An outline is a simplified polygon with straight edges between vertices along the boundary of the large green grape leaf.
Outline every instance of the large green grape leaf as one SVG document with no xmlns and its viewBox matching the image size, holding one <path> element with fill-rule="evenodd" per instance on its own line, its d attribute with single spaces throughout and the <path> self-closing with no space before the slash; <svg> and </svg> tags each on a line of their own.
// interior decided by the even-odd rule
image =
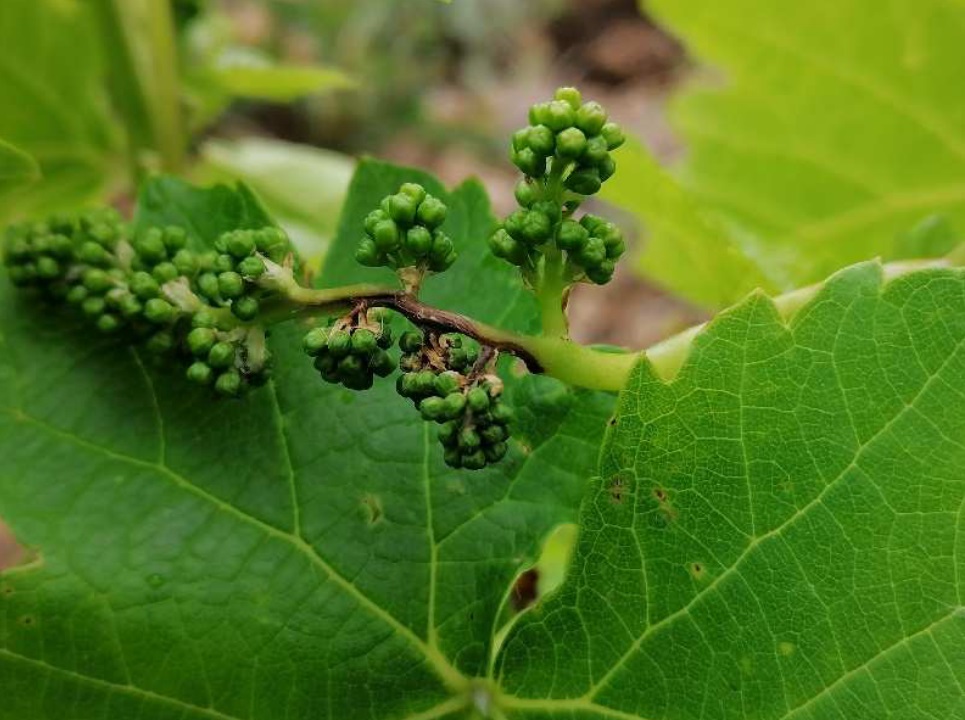
<svg viewBox="0 0 965 720">
<path fill-rule="evenodd" d="M 757 0 L 645 0 L 642 5 L 681 39 L 700 61 L 712 66 L 677 99 L 671 114 L 687 148 L 679 179 L 681 189 L 692 201 L 680 207 L 667 206 L 663 193 L 648 193 L 650 185 L 661 186 L 660 170 L 640 148 L 619 151 L 620 172 L 608 183 L 614 198 L 637 212 L 650 231 L 642 260 L 644 273 L 706 305 L 743 296 L 742 266 L 752 260 L 771 287 L 786 289 L 822 279 L 845 264 L 873 257 L 902 258 L 921 248 L 906 248 L 899 235 L 929 214 L 943 213 L 959 228 L 965 227 L 965 98 L 957 78 L 965 62 L 965 5 L 944 0 L 843 0 L 836 2 L 768 3 Z M 720 267 L 719 276 L 693 272 L 693 258 L 705 255 Z M 710 230 L 692 231 L 695 215 L 712 218 Z M 666 232 L 667 224 L 687 227 L 688 233 Z M 719 249 L 731 246 L 741 251 L 729 256 Z"/>
<path fill-rule="evenodd" d="M 561 522 L 571 521 L 596 462 L 612 396 L 573 391 L 542 377 L 511 382 L 511 400 L 524 408 L 507 461 L 481 473 L 447 470 L 431 430 L 387 382 L 364 394 L 325 386 L 298 347 L 302 328 L 278 327 L 271 338 L 279 369 L 273 382 L 241 402 L 218 402 L 188 385 L 174 368 L 155 367 L 147 358 L 59 319 L 56 311 L 16 296 L 0 277 L 0 515 L 37 557 L 35 562 L 0 573 L 0 718 L 122 719 L 430 718 L 460 712 L 473 700 L 473 680 L 489 671 L 498 616 L 515 574 L 536 556 L 542 539 Z M 525 330 L 534 310 L 510 268 L 488 258 L 483 241 L 492 222 L 483 188 L 473 181 L 451 193 L 417 172 L 364 161 L 355 175 L 324 284 L 358 279 L 349 261 L 363 214 L 404 180 L 420 179 L 451 205 L 448 227 L 463 255 L 447 276 L 429 280 L 431 300 L 471 311 L 482 319 Z M 205 211 L 190 188 L 163 180 L 168 223 Z M 233 225 L 237 204 L 213 203 L 195 226 Z"/>
<path fill-rule="evenodd" d="M 31 185 L 28 192 L 14 193 L 0 201 L 0 216 L 63 208 L 95 197 L 112 175 L 112 164 L 117 139 L 110 118 L 105 90 L 102 84 L 102 60 L 97 37 L 88 6 L 76 0 L 5 0 L 0 6 L 0 130 L 0 136 L 32 156 L 40 166 L 43 180 Z"/>
<path fill-rule="evenodd" d="M 717 317 L 692 343 L 689 357 L 673 378 L 663 379 L 667 369 L 642 359 L 622 396 L 604 447 L 601 470 L 580 511 L 582 532 L 567 582 L 551 597 L 521 618 L 503 647 L 497 666 L 506 717 L 644 720 L 714 718 L 879 720 L 965 717 L 965 475 L 965 271 L 935 269 L 915 272 L 884 283 L 880 265 L 866 262 L 837 274 L 789 318 L 781 317 L 772 301 L 758 293 Z"/>
</svg>

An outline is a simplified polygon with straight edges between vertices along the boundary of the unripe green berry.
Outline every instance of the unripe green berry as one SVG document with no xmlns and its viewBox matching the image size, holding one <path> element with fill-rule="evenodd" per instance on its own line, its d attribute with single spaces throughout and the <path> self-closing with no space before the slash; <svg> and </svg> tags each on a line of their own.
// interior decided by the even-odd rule
<svg viewBox="0 0 965 720">
<path fill-rule="evenodd" d="M 233 369 L 220 374 L 215 382 L 215 391 L 224 396 L 233 397 L 239 395 L 242 385 L 242 379 L 240 373 Z"/>
<path fill-rule="evenodd" d="M 337 374 L 338 359 L 327 353 L 323 352 L 316 357 L 313 364 L 316 370 L 325 375 Z"/>
<path fill-rule="evenodd" d="M 420 185 L 416 183 L 404 183 L 400 188 L 399 193 L 408 196 L 417 204 L 421 203 L 426 198 L 426 190 Z"/>
<path fill-rule="evenodd" d="M 240 297 L 244 291 L 244 279 L 236 272 L 231 271 L 227 272 L 222 272 L 218 277 L 218 286 L 221 296 L 229 299 Z"/>
<path fill-rule="evenodd" d="M 194 328 L 187 334 L 186 341 L 189 349 L 192 354 L 200 357 L 206 357 L 214 345 L 217 341 L 217 336 L 215 330 L 208 328 Z"/>
<path fill-rule="evenodd" d="M 556 142 L 556 151 L 561 157 L 573 159 L 578 158 L 583 152 L 587 144 L 587 139 L 583 132 L 577 128 L 571 127 L 562 131 L 557 135 Z"/>
<path fill-rule="evenodd" d="M 473 451 L 479 447 L 481 443 L 481 439 L 476 431 L 470 427 L 465 427 L 460 431 L 458 438 L 459 447 L 465 451 Z"/>
<path fill-rule="evenodd" d="M 505 426 L 501 424 L 491 424 L 484 428 L 480 429 L 479 433 L 481 438 L 485 444 L 494 444 L 504 441 L 508 436 Z"/>
<path fill-rule="evenodd" d="M 39 257 L 36 263 L 36 272 L 38 277 L 44 279 L 52 279 L 58 277 L 61 271 L 59 263 L 51 257 Z"/>
<path fill-rule="evenodd" d="M 447 466 L 458 469 L 462 467 L 462 456 L 460 451 L 456 448 L 450 448 L 445 451 L 444 456 L 444 460 Z"/>
<path fill-rule="evenodd" d="M 172 262 L 164 261 L 155 266 L 152 271 L 153 277 L 162 285 L 175 279 L 180 275 L 177 268 Z"/>
<path fill-rule="evenodd" d="M 213 265 L 213 269 L 216 273 L 233 272 L 235 265 L 235 260 L 230 254 L 222 253 L 217 256 Z"/>
<path fill-rule="evenodd" d="M 359 264 L 369 267 L 375 267 L 382 264 L 382 259 L 375 244 L 370 238 L 367 237 L 362 239 L 355 253 L 355 259 Z"/>
<path fill-rule="evenodd" d="M 151 353 L 157 355 L 161 355 L 170 352 L 173 348 L 175 343 L 173 335 L 169 331 L 163 330 L 153 334 L 147 341 L 145 345 L 146 349 Z"/>
<path fill-rule="evenodd" d="M 545 125 L 537 125 L 532 127 L 528 128 L 526 146 L 534 152 L 537 156 L 546 157 L 552 155 L 557 141 L 557 137 L 551 129 Z"/>
<path fill-rule="evenodd" d="M 245 232 L 235 232 L 229 234 L 226 240 L 226 251 L 236 258 L 241 259 L 248 257 L 255 251 L 256 245 L 255 240 L 251 233 Z"/>
<path fill-rule="evenodd" d="M 467 400 L 469 408 L 475 412 L 481 412 L 487 410 L 490 404 L 490 399 L 488 393 L 480 387 L 475 387 L 467 393 Z"/>
<path fill-rule="evenodd" d="M 213 378 L 213 369 L 204 362 L 198 361 L 190 365 L 186 372 L 186 377 L 190 382 L 201 385 L 206 385 L 210 384 Z"/>
<path fill-rule="evenodd" d="M 373 237 L 376 247 L 383 252 L 392 252 L 398 247 L 399 241 L 399 229 L 396 223 L 390 219 L 378 223 L 375 227 Z"/>
<path fill-rule="evenodd" d="M 110 276 L 105 271 L 96 268 L 92 268 L 85 271 L 83 275 L 83 284 L 89 292 L 97 294 L 103 294 L 114 285 Z"/>
<path fill-rule="evenodd" d="M 377 349 L 376 335 L 371 331 L 364 328 L 358 328 L 351 335 L 351 352 L 360 355 L 369 355 Z"/>
<path fill-rule="evenodd" d="M 494 405 L 490 411 L 495 421 L 503 425 L 509 424 L 515 420 L 515 413 L 513 409 L 504 403 L 500 402 Z"/>
<path fill-rule="evenodd" d="M 559 87 L 554 94 L 554 99 L 557 100 L 567 102 L 574 111 L 578 110 L 582 103 L 582 99 L 580 91 L 573 87 Z"/>
<path fill-rule="evenodd" d="M 207 358 L 207 363 L 213 368 L 220 369 L 229 367 L 234 363 L 235 355 L 235 347 L 229 342 L 222 341 L 214 344 L 209 351 Z"/>
<path fill-rule="evenodd" d="M 338 369 L 343 378 L 348 376 L 361 374 L 364 370 L 364 365 L 361 359 L 355 355 L 347 355 L 339 360 L 338 365 Z"/>
<path fill-rule="evenodd" d="M 419 394 L 417 388 L 416 373 L 407 372 L 402 374 L 397 380 L 396 387 L 398 394 L 404 397 L 414 397 Z"/>
<path fill-rule="evenodd" d="M 607 114 L 603 107 L 595 101 L 591 101 L 583 104 L 576 112 L 575 117 L 575 122 L 576 126 L 589 136 L 595 135 L 599 134 L 607 119 Z"/>
<path fill-rule="evenodd" d="M 387 326 L 383 326 L 380 333 L 377 338 L 377 346 L 385 350 L 393 346 L 393 336 L 391 328 Z"/>
<path fill-rule="evenodd" d="M 577 222 L 570 220 L 564 220 L 561 224 L 557 236 L 557 244 L 560 249 L 570 252 L 578 251 L 586 242 L 589 236 L 589 232 Z"/>
<path fill-rule="evenodd" d="M 467 403 L 465 395 L 458 391 L 447 394 L 444 399 L 444 406 L 443 417 L 451 419 L 455 419 L 462 415 Z"/>
<path fill-rule="evenodd" d="M 455 445 L 460 427 L 459 423 L 455 421 L 447 421 L 441 425 L 438 431 L 437 436 L 440 441 L 444 446 L 449 447 Z"/>
<path fill-rule="evenodd" d="M 613 122 L 606 122 L 600 130 L 600 134 L 605 140 L 610 151 L 618 148 L 624 144 L 625 140 L 625 136 L 620 126 Z"/>
<path fill-rule="evenodd" d="M 250 295 L 246 295 L 234 300 L 231 305 L 231 311 L 236 317 L 245 322 L 253 320 L 258 314 L 260 310 L 260 301 L 255 297 Z"/>
<path fill-rule="evenodd" d="M 616 162 L 609 154 L 598 164 L 597 168 L 601 182 L 604 182 L 610 178 L 616 172 Z"/>
<path fill-rule="evenodd" d="M 303 348 L 306 353 L 311 356 L 317 356 L 326 348 L 329 333 L 327 328 L 321 327 L 316 327 L 309 331 L 303 338 Z"/>
<path fill-rule="evenodd" d="M 407 250 L 417 257 L 423 257 L 428 253 L 432 245 L 433 239 L 429 230 L 422 226 L 415 226 L 408 230 L 405 237 L 405 246 Z"/>
<path fill-rule="evenodd" d="M 430 395 L 434 393 L 434 386 L 435 374 L 428 370 L 424 370 L 417 373 L 415 379 L 415 388 L 417 393 L 421 395 Z"/>
<path fill-rule="evenodd" d="M 77 254 L 78 260 L 86 264 L 100 266 L 109 264 L 112 257 L 110 253 L 97 243 L 88 241 L 83 243 L 79 249 Z"/>
<path fill-rule="evenodd" d="M 538 196 L 538 192 L 531 181 L 523 179 L 516 184 L 514 194 L 519 205 L 526 208 L 530 207 L 536 200 Z"/>
<path fill-rule="evenodd" d="M 88 297 L 89 293 L 86 287 L 82 285 L 74 285 L 68 292 L 66 296 L 66 301 L 71 304 L 80 304 Z M 15 267 L 10 270 L 11 272 L 19 268 Z"/>
<path fill-rule="evenodd" d="M 404 226 L 410 226 L 415 220 L 418 206 L 418 202 L 408 195 L 400 193 L 390 197 L 388 211 L 391 218 L 397 223 Z"/>
<path fill-rule="evenodd" d="M 404 331 L 399 338 L 399 346 L 402 351 L 406 353 L 413 353 L 420 350 L 424 343 L 424 337 L 422 333 L 418 331 Z"/>
<path fill-rule="evenodd" d="M 379 349 L 370 357 L 369 367 L 375 374 L 381 377 L 386 377 L 391 374 L 394 370 L 395 365 L 390 355 L 384 349 Z"/>
<path fill-rule="evenodd" d="M 348 355 L 351 349 L 351 338 L 348 332 L 339 330 L 331 332 L 328 339 L 328 350 L 334 357 L 339 358 Z"/>
<path fill-rule="evenodd" d="M 166 324 L 170 322 L 174 319 L 176 312 L 174 307 L 164 299 L 155 297 L 148 300 L 144 305 L 144 317 L 150 322 L 157 324 Z"/>
<path fill-rule="evenodd" d="M 443 224 L 447 215 L 447 207 L 442 201 L 431 195 L 426 195 L 425 199 L 419 204 L 417 212 L 417 218 L 420 223 L 430 229 L 435 228 Z"/>
<path fill-rule="evenodd" d="M 217 324 L 217 318 L 211 312 L 204 310 L 200 310 L 192 316 L 191 321 L 192 327 L 216 328 Z"/>
<path fill-rule="evenodd" d="M 143 310 L 143 306 L 138 299 L 131 295 L 127 295 L 118 302 L 118 309 L 122 317 L 129 319 L 133 318 L 141 314 Z"/>
<path fill-rule="evenodd" d="M 567 188 L 581 195 L 592 195 L 599 191 L 602 183 L 599 172 L 594 168 L 580 168 L 571 173 L 566 179 L 564 183 Z"/>
</svg>

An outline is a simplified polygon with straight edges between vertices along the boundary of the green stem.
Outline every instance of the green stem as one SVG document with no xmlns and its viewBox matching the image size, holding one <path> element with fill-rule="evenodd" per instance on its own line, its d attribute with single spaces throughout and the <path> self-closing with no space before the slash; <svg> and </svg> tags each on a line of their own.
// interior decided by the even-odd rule
<svg viewBox="0 0 965 720">
<path fill-rule="evenodd" d="M 564 259 L 554 237 L 545 252 L 535 291 L 538 302 L 543 336 L 554 338 L 567 338 L 569 333 L 568 321 L 564 306 L 564 301 L 567 285 L 564 279 Z M 544 185 L 543 192 L 544 199 L 551 200 L 562 206 L 564 193 L 562 180 L 569 163 L 555 157 L 553 163 Z M 554 234 L 560 229 L 556 226 Z"/>
</svg>

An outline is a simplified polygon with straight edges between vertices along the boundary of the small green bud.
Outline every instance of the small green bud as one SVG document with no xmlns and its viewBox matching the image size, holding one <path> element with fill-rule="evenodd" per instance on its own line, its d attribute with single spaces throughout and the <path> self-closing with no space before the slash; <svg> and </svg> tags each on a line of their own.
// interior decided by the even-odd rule
<svg viewBox="0 0 965 720">
<path fill-rule="evenodd" d="M 557 135 L 556 150 L 561 157 L 574 159 L 579 157 L 584 151 L 587 145 L 587 139 L 583 132 L 577 128 L 571 127 L 562 131 Z"/>
<path fill-rule="evenodd" d="M 416 373 L 415 383 L 415 387 L 418 394 L 423 395 L 430 395 L 434 393 L 434 386 L 435 374 L 428 370 L 423 370 Z"/>
<path fill-rule="evenodd" d="M 432 245 L 433 239 L 429 230 L 422 226 L 415 226 L 408 230 L 405 237 L 405 246 L 407 250 L 417 257 L 423 257 L 428 253 Z"/>
<path fill-rule="evenodd" d="M 77 258 L 83 263 L 91 265 L 101 266 L 109 264 L 112 258 L 111 254 L 100 245 L 94 242 L 88 241 L 82 244 L 77 253 Z"/>
<path fill-rule="evenodd" d="M 186 247 L 187 241 L 187 236 L 186 232 L 183 228 L 176 226 L 168 226 L 163 231 L 163 241 L 170 254 L 174 253 Z"/>
<path fill-rule="evenodd" d="M 213 265 L 213 270 L 218 273 L 234 272 L 235 260 L 230 254 L 222 253 L 217 256 Z"/>
<path fill-rule="evenodd" d="M 467 401 L 470 409 L 476 412 L 481 412 L 487 410 L 490 404 L 490 399 L 488 393 L 483 389 L 479 387 L 474 387 L 467 395 Z"/>
<path fill-rule="evenodd" d="M 143 306 L 138 299 L 131 295 L 125 295 L 118 303 L 118 309 L 122 317 L 129 319 L 133 318 L 141 314 L 143 310 Z"/>
<path fill-rule="evenodd" d="M 515 240 L 503 229 L 498 229 L 489 239 L 489 244 L 493 254 L 514 264 L 520 265 L 526 260 L 526 250 L 522 244 Z"/>
<path fill-rule="evenodd" d="M 449 447 L 455 445 L 460 427 L 460 423 L 453 421 L 447 421 L 441 425 L 438 431 L 437 436 L 440 441 L 444 446 Z"/>
<path fill-rule="evenodd" d="M 528 208 L 535 202 L 538 196 L 538 192 L 531 181 L 524 178 L 516 184 L 514 193 L 518 204 L 523 207 Z"/>
<path fill-rule="evenodd" d="M 254 238 L 251 233 L 245 232 L 235 232 L 227 234 L 226 243 L 227 252 L 236 258 L 241 259 L 249 257 L 256 250 L 256 243 Z"/>
<path fill-rule="evenodd" d="M 262 275 L 266 270 L 264 262 L 261 258 L 254 256 L 250 256 L 241 260 L 236 267 L 237 272 L 246 278 L 256 278 Z"/>
<path fill-rule="evenodd" d="M 420 350 L 424 343 L 424 338 L 422 333 L 418 331 L 405 331 L 400 335 L 399 342 L 399 346 L 402 351 L 406 353 L 414 353 Z"/>
<path fill-rule="evenodd" d="M 196 254 L 186 249 L 182 249 L 177 251 L 172 260 L 173 265 L 176 269 L 178 274 L 190 277 L 194 275 L 198 269 L 198 260 Z"/>
<path fill-rule="evenodd" d="M 311 356 L 317 356 L 326 348 L 328 337 L 328 329 L 324 327 L 316 327 L 309 331 L 303 338 L 303 348 L 306 353 Z"/>
<path fill-rule="evenodd" d="M 219 285 L 218 276 L 213 273 L 204 273 L 198 277 L 197 282 L 198 291 L 204 296 L 211 300 L 215 300 L 219 298 Z"/>
<path fill-rule="evenodd" d="M 163 299 L 155 297 L 148 300 L 144 305 L 144 317 L 150 322 L 157 324 L 166 324 L 172 321 L 176 315 L 175 308 L 169 303 Z"/>
<path fill-rule="evenodd" d="M 153 277 L 162 285 L 175 279 L 180 275 L 177 268 L 172 262 L 164 261 L 155 266 L 152 271 Z"/>
<path fill-rule="evenodd" d="M 444 399 L 436 396 L 430 396 L 420 401 L 419 408 L 422 418 L 428 421 L 437 420 L 445 416 L 446 408 L 446 404 Z"/>
<path fill-rule="evenodd" d="M 395 365 L 390 355 L 384 349 L 378 349 L 370 358 L 369 367 L 374 373 L 380 377 L 386 377 L 394 371 Z"/>
<path fill-rule="evenodd" d="M 513 409 L 504 403 L 500 402 L 494 405 L 490 411 L 495 421 L 503 425 L 507 425 L 515 420 L 515 413 Z"/>
<path fill-rule="evenodd" d="M 345 331 L 338 330 L 330 333 L 328 340 L 328 347 L 329 351 L 334 357 L 339 358 L 348 355 L 351 349 L 351 336 Z"/>
<path fill-rule="evenodd" d="M 444 460 L 447 466 L 457 469 L 462 467 L 462 456 L 460 452 L 457 448 L 450 448 L 445 451 L 444 456 Z"/>
<path fill-rule="evenodd" d="M 377 348 L 376 335 L 371 331 L 364 328 L 358 328 L 351 335 L 351 352 L 357 355 L 368 355 L 374 352 Z"/>
<path fill-rule="evenodd" d="M 417 204 L 421 203 L 426 198 L 426 190 L 420 185 L 416 183 L 404 183 L 400 188 L 399 193 L 408 196 Z"/>
<path fill-rule="evenodd" d="M 539 156 L 546 157 L 553 154 L 557 140 L 557 138 L 551 129 L 545 125 L 536 125 L 528 129 L 526 146 Z"/>
<path fill-rule="evenodd" d="M 157 355 L 161 355 L 170 352 L 173 348 L 175 344 L 174 338 L 171 332 L 164 330 L 155 333 L 148 339 L 145 345 L 146 349 L 151 353 Z"/>
<path fill-rule="evenodd" d="M 100 269 L 92 268 L 85 271 L 83 275 L 83 284 L 89 292 L 97 294 L 103 294 L 113 286 L 113 282 L 108 273 Z"/>
<path fill-rule="evenodd" d="M 313 364 L 316 370 L 325 375 L 337 374 L 338 363 L 338 359 L 327 353 L 323 352 L 316 357 Z"/>
<path fill-rule="evenodd" d="M 235 316 L 244 322 L 248 322 L 254 319 L 258 314 L 260 310 L 260 302 L 256 297 L 249 295 L 245 295 L 233 301 L 230 309 Z"/>
<path fill-rule="evenodd" d="M 518 151 L 529 146 L 529 135 L 530 127 L 522 128 L 514 132 L 512 136 L 511 147 L 512 151 Z"/>
<path fill-rule="evenodd" d="M 576 255 L 576 259 L 584 268 L 588 268 L 596 266 L 606 259 L 606 249 L 603 241 L 600 237 L 591 236 L 586 243 Z"/>
<path fill-rule="evenodd" d="M 457 391 L 447 394 L 444 399 L 444 406 L 443 416 L 450 419 L 455 419 L 462 415 L 467 403 L 466 396 Z"/>
<path fill-rule="evenodd" d="M 608 148 L 606 140 L 600 135 L 588 138 L 583 153 L 582 160 L 586 163 L 592 166 L 596 166 L 608 156 Z"/>
<path fill-rule="evenodd" d="M 499 442 L 488 446 L 484 446 L 482 450 L 486 460 L 490 463 L 495 463 L 500 461 L 507 454 L 508 448 L 507 444 L 504 442 Z"/>
<path fill-rule="evenodd" d="M 607 120 L 607 114 L 603 107 L 595 101 L 591 101 L 583 104 L 576 112 L 575 117 L 575 122 L 576 126 L 589 136 L 595 135 L 599 134 Z"/>
<path fill-rule="evenodd" d="M 610 178 L 616 172 L 616 162 L 609 154 L 598 164 L 597 168 L 601 182 L 604 182 Z"/>
<path fill-rule="evenodd" d="M 390 197 L 389 204 L 389 216 L 397 223 L 404 226 L 408 226 L 414 223 L 417 213 L 418 201 L 406 194 L 399 193 Z"/>
<path fill-rule="evenodd" d="M 551 223 L 547 216 L 541 212 L 535 211 L 526 211 L 522 221 L 519 226 L 519 231 L 520 239 L 531 245 L 538 245 L 543 243 L 549 239 L 552 229 Z"/>
<path fill-rule="evenodd" d="M 567 102 L 574 111 L 578 110 L 582 103 L 582 99 L 580 91 L 573 87 L 560 87 L 555 91 L 554 99 L 557 100 Z"/>
<path fill-rule="evenodd" d="M 109 314 L 103 314 L 98 317 L 96 324 L 98 330 L 106 334 L 112 333 L 119 329 L 121 325 L 120 321 L 116 316 Z"/>
<path fill-rule="evenodd" d="M 360 242 L 358 247 L 355 252 L 355 260 L 360 264 L 367 267 L 376 267 L 382 264 L 382 259 L 374 242 L 369 238 L 365 236 Z"/>
<path fill-rule="evenodd" d="M 190 365 L 186 372 L 186 376 L 189 381 L 201 385 L 209 385 L 213 378 L 213 372 L 210 366 L 203 362 L 197 361 Z"/>
<path fill-rule="evenodd" d="M 147 264 L 153 265 L 167 258 L 167 249 L 164 242 L 164 237 L 162 231 L 158 228 L 150 228 L 139 237 L 134 243 L 134 248 L 139 257 Z"/>
<path fill-rule="evenodd" d="M 625 136 L 620 126 L 613 122 L 606 122 L 600 130 L 600 135 L 605 139 L 608 150 L 613 150 L 618 148 L 624 144 L 625 140 Z"/>
<path fill-rule="evenodd" d="M 434 263 L 445 263 L 454 252 L 453 243 L 451 239 L 446 233 L 437 228 L 433 233 L 432 245 L 430 251 L 430 260 Z"/>
<path fill-rule="evenodd" d="M 530 210 L 541 213 L 549 220 L 551 225 L 554 225 L 560 221 L 562 216 L 561 212 L 561 208 L 559 204 L 552 200 L 545 200 L 535 203 Z"/>
<path fill-rule="evenodd" d="M 417 387 L 416 373 L 407 372 L 402 374 L 397 380 L 396 384 L 396 388 L 399 395 L 409 398 L 419 395 Z"/>
<path fill-rule="evenodd" d="M 517 152 L 513 153 L 512 162 L 526 175 L 532 177 L 542 176 L 546 171 L 546 165 L 545 158 L 536 154 L 531 148 L 525 148 Z"/>
<path fill-rule="evenodd" d="M 235 348 L 231 343 L 223 341 L 215 343 L 211 348 L 207 357 L 207 363 L 213 368 L 220 369 L 229 367 L 233 364 L 235 357 Z"/>
<path fill-rule="evenodd" d="M 79 305 L 88 297 L 89 293 L 87 289 L 82 285 L 76 285 L 67 292 L 66 301 L 71 304 Z M 11 272 L 20 268 L 14 267 Z"/>
<path fill-rule="evenodd" d="M 389 215 L 380 208 L 369 213 L 364 220 L 364 228 L 367 235 L 371 237 L 374 237 L 375 226 L 382 221 L 389 219 Z"/>
<path fill-rule="evenodd" d="M 605 284 L 611 280 L 615 270 L 615 263 L 611 260 L 605 259 L 595 266 L 591 267 L 586 270 L 587 277 L 594 283 L 600 285 Z"/>
<path fill-rule="evenodd" d="M 215 382 L 215 391 L 220 394 L 229 397 L 235 397 L 239 395 L 242 387 L 242 379 L 240 373 L 233 369 L 220 374 Z"/>
<path fill-rule="evenodd" d="M 39 258 L 36 263 L 36 273 L 39 278 L 50 280 L 59 276 L 61 272 L 60 264 L 52 257 L 43 256 Z"/>
<path fill-rule="evenodd" d="M 385 350 L 393 346 L 393 336 L 391 328 L 387 326 L 383 326 L 380 333 L 377 338 L 377 346 Z"/>
<path fill-rule="evenodd" d="M 73 241 L 68 237 L 61 234 L 55 234 L 50 237 L 50 253 L 60 260 L 66 260 L 70 258 L 73 252 Z"/>
<path fill-rule="evenodd" d="M 461 377 L 458 373 L 451 371 L 445 371 L 437 376 L 434 380 L 434 390 L 440 396 L 446 396 L 459 390 L 461 386 Z"/>
<path fill-rule="evenodd" d="M 343 378 L 354 375 L 361 375 L 364 371 L 364 365 L 361 359 L 355 355 L 347 355 L 339 360 L 338 365 L 338 369 Z"/>
<path fill-rule="evenodd" d="M 392 219 L 379 222 L 374 229 L 374 241 L 377 248 L 383 252 L 392 252 L 398 247 L 399 241 L 399 229 L 396 223 Z"/>
<path fill-rule="evenodd" d="M 559 100 L 553 100 L 546 107 L 544 124 L 552 131 L 558 133 L 563 130 L 572 126 L 576 118 L 576 114 L 568 102 Z"/>
<path fill-rule="evenodd" d="M 223 272 L 218 276 L 218 286 L 221 296 L 231 299 L 240 297 L 244 291 L 244 280 L 237 272 L 231 271 Z"/>
<path fill-rule="evenodd" d="M 443 224 L 447 215 L 447 207 L 442 201 L 431 195 L 426 195 L 425 199 L 419 204 L 417 212 L 417 218 L 420 223 L 430 229 L 436 228 Z"/>
<path fill-rule="evenodd" d="M 505 426 L 501 424 L 493 424 L 479 430 L 481 438 L 485 444 L 494 444 L 504 441 L 508 436 Z"/>
<path fill-rule="evenodd" d="M 589 236 L 589 232 L 579 223 L 572 220 L 564 220 L 561 225 L 557 235 L 557 244 L 560 249 L 570 252 L 578 251 L 586 242 Z"/>
<path fill-rule="evenodd" d="M 211 312 L 204 310 L 200 310 L 195 313 L 191 319 L 192 328 L 193 327 L 215 328 L 217 325 L 217 319 Z"/>
<path fill-rule="evenodd" d="M 476 451 L 463 455 L 461 459 L 462 467 L 469 470 L 476 470 L 483 469 L 486 465 L 486 460 L 484 452 L 481 450 L 476 450 Z"/>
<path fill-rule="evenodd" d="M 544 102 L 542 103 L 536 103 L 530 107 L 528 117 L 530 124 L 534 126 L 541 124 L 548 116 L 548 102 Z"/>
<path fill-rule="evenodd" d="M 214 330 L 209 328 L 194 328 L 187 335 L 186 340 L 189 350 L 193 355 L 201 357 L 206 357 L 214 345 L 217 341 L 217 336 Z"/>
<path fill-rule="evenodd" d="M 592 195 L 599 191 L 602 184 L 599 172 L 594 168 L 580 168 L 571 173 L 566 179 L 564 183 L 567 188 L 581 195 Z"/>
<path fill-rule="evenodd" d="M 459 447 L 464 450 L 472 451 L 478 448 L 481 444 L 481 440 L 477 432 L 470 427 L 465 427 L 460 431 L 458 438 Z"/>
</svg>

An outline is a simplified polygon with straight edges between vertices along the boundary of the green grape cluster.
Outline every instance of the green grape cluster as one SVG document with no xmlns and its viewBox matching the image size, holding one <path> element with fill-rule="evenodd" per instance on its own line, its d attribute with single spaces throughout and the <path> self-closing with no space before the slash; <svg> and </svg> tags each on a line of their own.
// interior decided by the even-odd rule
<svg viewBox="0 0 965 720">
<path fill-rule="evenodd" d="M 397 391 L 416 405 L 424 420 L 439 423 L 438 437 L 444 449 L 444 460 L 450 467 L 476 470 L 497 462 L 506 456 L 510 422 L 515 414 L 502 400 L 503 383 L 496 375 L 475 367 L 479 356 L 478 350 L 457 335 L 425 336 L 419 331 L 409 331 L 400 335 L 399 344 L 403 354 L 399 364 L 403 372 L 397 382 Z"/>
<path fill-rule="evenodd" d="M 587 214 L 578 221 L 572 217 L 584 196 L 594 194 L 615 170 L 615 163 L 610 153 L 624 142 L 622 130 L 607 118 L 605 110 L 596 102 L 583 103 L 579 92 L 573 88 L 560 88 L 553 101 L 534 105 L 530 112 L 531 125 L 514 134 L 512 150 L 513 161 L 526 175 L 516 186 L 515 195 L 520 208 L 509 215 L 489 238 L 490 248 L 496 256 L 520 267 L 526 280 L 533 286 L 538 286 L 541 262 L 547 254 L 554 254 L 562 259 L 560 271 L 563 284 L 584 281 L 605 285 L 612 278 L 617 261 L 627 248 L 620 229 L 600 218 Z"/>
<path fill-rule="evenodd" d="M 372 387 L 375 376 L 386 377 L 394 371 L 396 365 L 387 351 L 393 344 L 391 329 L 383 324 L 380 317 L 368 312 L 360 318 L 354 315 L 338 321 L 330 326 L 313 328 L 303 337 L 303 349 L 310 356 L 315 358 L 314 365 L 324 380 L 330 383 L 339 384 L 354 390 L 365 390 Z"/>
<path fill-rule="evenodd" d="M 557 89 L 554 100 L 532 106 L 529 113 L 530 126 L 517 131 L 513 136 L 511 154 L 512 162 L 529 178 L 542 178 L 548 171 L 557 173 L 565 188 L 579 195 L 588 196 L 599 191 L 603 183 L 614 174 L 616 167 L 611 151 L 624 144 L 624 134 L 618 124 L 609 121 L 605 109 L 597 102 L 583 102 L 579 90 L 569 87 Z M 524 188 L 516 194 L 530 192 Z"/>
<path fill-rule="evenodd" d="M 14 284 L 36 288 L 48 297 L 77 307 L 102 333 L 123 333 L 155 355 L 173 354 L 187 361 L 186 375 L 192 382 L 212 386 L 220 395 L 237 396 L 250 386 L 262 385 L 269 377 L 271 358 L 265 342 L 265 330 L 256 321 L 262 300 L 273 291 L 258 284 L 269 263 L 287 262 L 292 250 L 285 233 L 274 227 L 227 233 L 215 240 L 215 251 L 199 251 L 189 248 L 187 234 L 180 226 L 145 228 L 134 237 L 114 210 L 100 209 L 69 216 L 55 216 L 44 222 L 13 226 L 7 231 L 4 259 Z"/>
<path fill-rule="evenodd" d="M 457 256 L 452 240 L 441 228 L 446 218 L 448 208 L 442 201 L 428 193 L 421 185 L 414 183 L 404 183 L 396 194 L 386 196 L 381 202 L 379 208 L 369 213 L 364 222 L 365 237 L 361 240 L 354 256 L 360 264 L 371 267 L 385 266 L 397 271 L 413 267 L 421 272 L 442 272 L 452 265 Z"/>
</svg>

